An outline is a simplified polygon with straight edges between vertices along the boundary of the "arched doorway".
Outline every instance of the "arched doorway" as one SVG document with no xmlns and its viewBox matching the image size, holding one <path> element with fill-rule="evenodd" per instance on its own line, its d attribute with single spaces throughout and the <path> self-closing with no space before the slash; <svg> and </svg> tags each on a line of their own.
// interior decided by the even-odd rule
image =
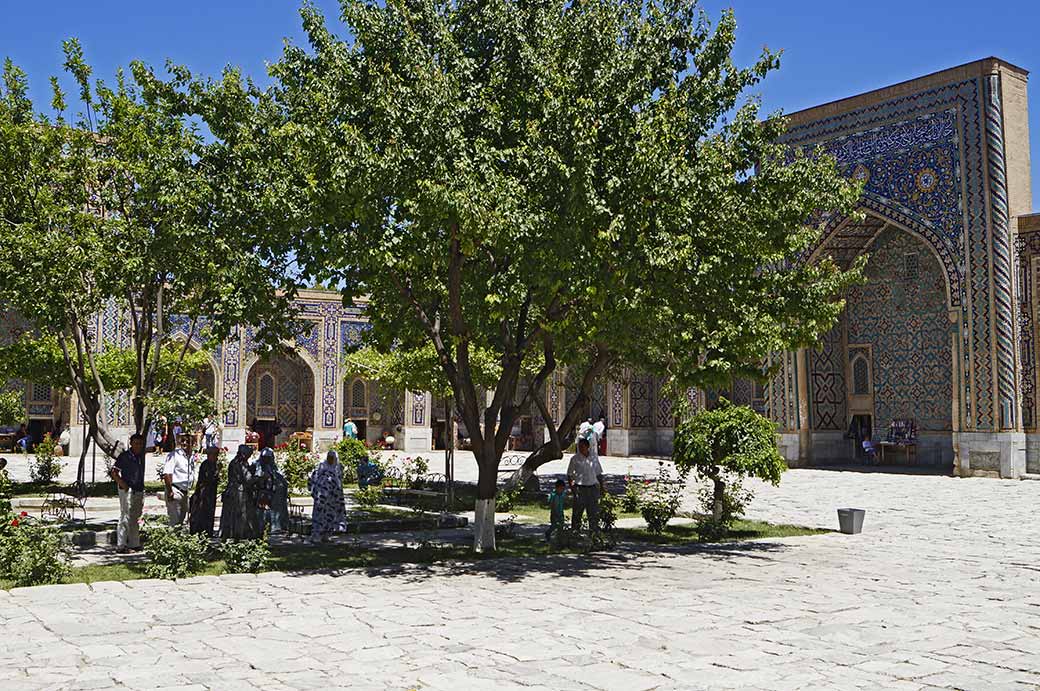
<svg viewBox="0 0 1040 691">
<path fill-rule="evenodd" d="M 869 256 L 864 272 L 865 283 L 850 289 L 842 318 L 810 354 L 810 387 L 814 459 L 817 464 L 865 461 L 862 441 L 867 437 L 877 444 L 911 433 L 917 443 L 884 447 L 885 463 L 952 469 L 953 459 L 953 363 L 948 282 L 945 271 L 931 245 L 917 235 L 874 214 L 838 229 L 820 251 L 846 267 L 864 252 Z"/>
<path fill-rule="evenodd" d="M 246 425 L 261 436 L 260 445 L 277 446 L 286 442 L 293 433 L 313 431 L 315 415 L 315 377 L 311 366 L 300 356 L 278 354 L 257 359 L 248 369 L 246 392 Z"/>
<path fill-rule="evenodd" d="M 374 393 L 372 385 L 369 381 L 361 378 L 353 378 L 344 380 L 342 397 L 343 405 L 343 412 L 342 417 L 343 421 L 352 420 L 357 428 L 357 439 L 366 440 L 368 436 L 367 432 L 371 401 Z"/>
</svg>

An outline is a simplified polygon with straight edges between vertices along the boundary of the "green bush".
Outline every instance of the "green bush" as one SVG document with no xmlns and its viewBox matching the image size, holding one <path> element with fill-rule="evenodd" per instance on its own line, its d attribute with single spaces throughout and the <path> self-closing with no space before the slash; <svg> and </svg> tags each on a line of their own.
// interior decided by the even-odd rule
<svg viewBox="0 0 1040 691">
<path fill-rule="evenodd" d="M 11 512 L 11 499 L 13 488 L 6 469 L 0 469 L 0 521 Z"/>
<path fill-rule="evenodd" d="M 705 539 L 717 539 L 725 536 L 733 522 L 743 517 L 746 507 L 753 498 L 753 492 L 744 488 L 739 478 L 734 477 L 726 479 L 722 497 L 721 509 L 717 518 L 715 514 L 716 500 L 714 488 L 705 484 L 698 493 L 698 498 L 703 512 L 697 521 L 696 528 L 699 535 Z"/>
<path fill-rule="evenodd" d="M 15 517 L 8 513 L 3 516 L 4 524 L 0 530 L 0 577 L 14 581 L 17 586 L 29 586 L 59 583 L 71 574 L 71 557 L 69 548 L 62 540 L 59 530 L 23 513 Z"/>
<path fill-rule="evenodd" d="M 366 508 L 371 508 L 376 506 L 381 503 L 383 492 L 381 485 L 373 485 L 362 489 L 358 489 L 354 494 L 355 499 L 359 506 Z"/>
<path fill-rule="evenodd" d="M 680 505 L 684 476 L 680 475 L 680 481 L 674 481 L 669 471 L 662 462 L 659 467 L 659 474 L 657 479 L 644 487 L 642 491 L 640 505 L 640 512 L 647 524 L 648 531 L 654 534 L 660 534 L 667 525 L 668 521 L 674 517 Z"/>
<path fill-rule="evenodd" d="M 626 481 L 624 493 L 620 501 L 621 507 L 625 513 L 634 513 L 640 511 L 644 489 L 648 482 L 636 479 L 626 476 Z"/>
<path fill-rule="evenodd" d="M 30 463 L 30 477 L 35 482 L 51 482 L 60 476 L 63 465 L 56 453 L 58 446 L 49 433 L 45 434 L 44 438 L 35 448 L 35 460 Z"/>
<path fill-rule="evenodd" d="M 343 485 L 353 485 L 357 483 L 358 473 L 358 465 L 367 462 L 370 456 L 369 448 L 359 439 L 345 438 L 334 445 L 333 449 L 337 451 L 343 470 Z"/>
<path fill-rule="evenodd" d="M 739 482 L 746 477 L 754 477 L 778 485 L 787 466 L 777 447 L 777 429 L 775 424 L 746 406 L 735 406 L 723 398 L 715 409 L 702 411 L 683 421 L 676 430 L 673 460 L 681 471 L 693 471 L 700 477 L 712 481 L 710 501 L 702 492 L 701 497 L 708 516 L 701 521 L 703 534 L 723 534 L 751 497 L 739 489 Z M 737 490 L 729 489 L 737 482 Z"/>
<path fill-rule="evenodd" d="M 429 472 L 429 463 L 427 459 L 421 456 L 407 457 L 403 460 L 402 473 L 406 487 L 417 487 L 421 480 Z"/>
<path fill-rule="evenodd" d="M 188 533 L 183 527 L 172 528 L 166 527 L 148 528 L 144 549 L 149 559 L 145 571 L 150 578 L 173 579 L 186 577 L 200 573 L 206 566 L 207 561 L 208 541 L 204 535 Z"/>
<path fill-rule="evenodd" d="M 352 438 L 345 438 L 333 445 L 333 449 L 337 451 L 340 462 L 346 465 L 352 465 L 356 467 L 358 463 L 368 460 L 369 454 L 369 450 L 363 441 Z"/>
<path fill-rule="evenodd" d="M 601 496 L 599 504 L 599 521 L 601 530 L 610 531 L 614 529 L 616 524 L 619 509 L 622 505 L 622 501 L 608 491 Z"/>
<path fill-rule="evenodd" d="M 522 485 L 518 485 L 510 489 L 503 488 L 498 491 L 495 504 L 496 511 L 509 512 L 519 503 L 523 490 Z"/>
<path fill-rule="evenodd" d="M 319 460 L 317 455 L 307 451 L 297 439 L 292 439 L 285 445 L 281 465 L 290 491 L 301 491 L 306 489 L 308 480 Z"/>
<path fill-rule="evenodd" d="M 251 540 L 231 540 L 221 543 L 221 550 L 225 564 L 225 572 L 230 573 L 260 573 L 267 569 L 271 559 L 271 553 L 266 533 L 262 538 Z"/>
</svg>

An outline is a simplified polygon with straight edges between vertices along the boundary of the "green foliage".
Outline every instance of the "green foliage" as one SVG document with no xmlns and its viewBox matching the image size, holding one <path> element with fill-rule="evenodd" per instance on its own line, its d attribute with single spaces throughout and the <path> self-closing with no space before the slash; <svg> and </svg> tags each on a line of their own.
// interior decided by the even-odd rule
<svg viewBox="0 0 1040 691">
<path fill-rule="evenodd" d="M 653 534 L 660 534 L 675 515 L 680 505 L 682 489 L 685 485 L 685 473 L 681 472 L 677 481 L 665 465 L 661 462 L 657 479 L 645 486 L 640 499 L 639 510 L 647 524 L 647 530 Z"/>
<path fill-rule="evenodd" d="M 0 469 L 0 525 L 3 525 L 3 518 L 11 513 L 11 500 L 13 487 L 6 469 Z"/>
<path fill-rule="evenodd" d="M 747 506 L 753 498 L 753 492 L 743 487 L 739 477 L 725 478 L 720 502 L 717 508 L 714 486 L 705 485 L 698 491 L 698 497 L 702 510 L 697 519 L 696 526 L 699 535 L 706 540 L 713 540 L 723 538 L 735 523 L 742 519 Z"/>
<path fill-rule="evenodd" d="M 51 482 L 59 477 L 64 464 L 60 460 L 56 452 L 60 448 L 48 432 L 35 448 L 35 458 L 30 463 L 30 476 L 33 482 Z"/>
<path fill-rule="evenodd" d="M 700 496 L 705 508 L 705 516 L 701 518 L 699 528 L 704 535 L 712 537 L 724 534 L 733 521 L 739 518 L 751 497 L 751 493 L 742 489 L 740 482 L 744 477 L 753 477 L 778 485 L 787 466 L 777 447 L 776 428 L 773 423 L 746 406 L 735 406 L 723 398 L 715 409 L 702 411 L 683 420 L 676 431 L 672 459 L 679 468 L 711 481 L 713 487 L 703 490 Z"/>
<path fill-rule="evenodd" d="M 418 485 L 423 477 L 429 472 L 429 462 L 424 456 L 409 456 L 404 458 L 401 469 L 404 483 L 409 487 L 414 487 Z"/>
<path fill-rule="evenodd" d="M 712 478 L 726 472 L 738 477 L 754 477 L 778 486 L 787 466 L 777 447 L 776 425 L 747 406 L 736 406 L 723 398 L 715 409 L 702 411 L 683 420 L 676 431 L 672 460 L 679 469 Z"/>
<path fill-rule="evenodd" d="M 605 492 L 601 497 L 599 503 L 599 521 L 601 530 L 608 532 L 614 530 L 620 509 L 622 508 L 622 501 L 617 497 L 609 492 Z"/>
<path fill-rule="evenodd" d="M 629 513 L 638 512 L 642 503 L 642 497 L 646 486 L 649 482 L 626 476 L 626 480 L 624 493 L 620 501 L 624 512 Z"/>
<path fill-rule="evenodd" d="M 26 413 L 22 390 L 0 392 L 0 426 L 11 426 L 22 422 L 25 418 Z M 8 376 L 8 380 L 14 378 Z"/>
<path fill-rule="evenodd" d="M 354 492 L 354 498 L 358 505 L 364 508 L 372 508 L 378 505 L 382 502 L 383 490 L 381 485 L 372 485 L 364 488 L 360 488 Z"/>
<path fill-rule="evenodd" d="M 0 562 L 0 578 L 13 580 L 17 586 L 28 586 L 59 583 L 71 573 L 71 558 L 69 548 L 62 542 L 60 533 L 57 528 L 30 517 L 24 512 L 17 516 L 0 511 Z"/>
<path fill-rule="evenodd" d="M 186 430 L 199 426 L 205 417 L 214 418 L 217 414 L 217 404 L 209 393 L 196 390 L 197 386 L 193 382 L 190 384 L 182 383 L 160 390 L 156 390 L 144 397 L 145 402 L 152 414 L 154 419 L 179 419 Z"/>
<path fill-rule="evenodd" d="M 367 461 L 370 456 L 370 451 L 364 442 L 358 439 L 349 438 L 345 438 L 334 444 L 333 449 L 337 451 L 339 458 L 341 464 L 355 468 L 355 472 L 358 464 Z"/>
<path fill-rule="evenodd" d="M 290 491 L 301 491 L 307 488 L 308 479 L 319 461 L 318 455 L 309 451 L 296 439 L 290 439 L 285 446 L 283 451 L 280 465 L 285 476 Z"/>
<path fill-rule="evenodd" d="M 77 86 L 71 106 L 57 79 L 52 79 L 53 97 L 49 113 L 33 104 L 25 73 L 7 60 L 0 85 L 0 177 L 5 183 L 0 200 L 0 303 L 26 320 L 31 337 L 0 358 L 3 363 L 36 371 L 28 380 L 73 386 L 100 447 L 113 455 L 117 446 L 101 413 L 103 397 L 114 390 L 129 390 L 137 431 L 143 431 L 149 416 L 148 401 L 176 386 L 178 375 L 192 368 L 173 334 L 187 332 L 195 342 L 208 343 L 229 337 L 233 329 L 246 324 L 254 326 L 261 347 L 275 345 L 291 328 L 295 277 L 288 254 L 274 252 L 264 224 L 245 223 L 239 215 L 253 189 L 238 183 L 237 165 L 225 155 L 223 145 L 209 140 L 196 121 L 150 91 L 151 72 L 139 63 L 107 80 L 95 79 L 76 39 L 64 42 L 65 70 Z M 95 316 L 112 305 L 128 338 L 125 349 L 95 343 L 89 326 Z M 8 357 L 24 344 L 20 357 Z"/>
<path fill-rule="evenodd" d="M 260 573 L 268 569 L 271 558 L 268 535 L 266 534 L 261 538 L 250 540 L 232 540 L 222 541 L 221 550 L 225 564 L 225 573 Z"/>
<path fill-rule="evenodd" d="M 371 346 L 362 348 L 345 356 L 343 367 L 346 378 L 359 377 L 379 382 L 382 387 L 392 390 L 430 391 L 437 396 L 449 396 L 452 391 L 439 362 L 435 348 L 430 344 L 425 343 L 412 348 L 397 347 L 387 350 L 381 350 Z M 475 380 L 479 386 L 494 387 L 502 370 L 492 353 L 481 351 L 471 354 L 471 366 Z"/>
<path fill-rule="evenodd" d="M 792 152 L 779 139 L 787 125 L 780 114 L 764 117 L 752 92 L 780 62 L 769 50 L 744 68 L 733 63 L 736 19 L 726 11 L 713 27 L 693 0 L 670 3 L 582 2 L 411 3 L 341 0 L 342 31 L 334 31 L 313 5 L 302 10 L 307 46 L 289 45 L 271 70 L 272 86 L 262 92 L 229 70 L 220 81 L 195 81 L 182 69 L 164 93 L 204 120 L 218 141 L 239 156 L 239 177 L 272 195 L 250 225 L 268 226 L 276 209 L 279 231 L 300 265 L 319 282 L 341 286 L 345 300 L 369 295 L 367 344 L 380 354 L 401 350 L 400 358 L 423 356 L 422 377 L 429 377 L 430 347 L 443 376 L 426 388 L 451 388 L 475 449 L 485 492 L 501 458 L 481 437 L 497 432 L 491 420 L 508 427 L 527 390 L 540 391 L 559 363 L 592 378 L 619 364 L 670 378 L 679 387 L 712 384 L 755 370 L 768 354 L 812 342 L 832 325 L 842 308 L 842 292 L 858 277 L 827 260 L 808 266 L 800 259 L 820 236 L 820 214 L 846 215 L 852 210 L 861 192 L 823 152 Z M 476 360 L 486 357 L 498 367 L 493 388 L 484 385 Z M 563 417 L 559 437 L 572 432 L 576 413 Z"/>
<path fill-rule="evenodd" d="M 202 534 L 191 534 L 183 527 L 172 528 L 168 527 L 148 527 L 144 548 L 149 561 L 145 568 L 149 578 L 172 579 L 183 578 L 198 574 L 207 566 L 208 539 Z"/>
<path fill-rule="evenodd" d="M 495 508 L 497 512 L 511 512 L 520 501 L 523 490 L 522 485 L 517 485 L 510 488 L 504 486 L 498 489 L 496 497 Z"/>
</svg>

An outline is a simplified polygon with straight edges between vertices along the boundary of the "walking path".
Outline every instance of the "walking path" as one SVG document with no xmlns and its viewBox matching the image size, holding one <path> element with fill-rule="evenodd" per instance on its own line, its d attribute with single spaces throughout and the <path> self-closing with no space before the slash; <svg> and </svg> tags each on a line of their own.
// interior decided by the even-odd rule
<svg viewBox="0 0 1040 691">
<path fill-rule="evenodd" d="M 0 592 L 0 618 L 8 635 L 0 652 L 0 687 L 8 691 L 49 688 L 328 689 L 819 689 L 1027 689 L 1040 685 L 1040 534 L 1034 522 L 1040 483 L 798 470 L 787 473 L 781 488 L 760 487 L 750 515 L 755 518 L 834 527 L 836 507 L 851 505 L 868 509 L 865 532 L 857 537 L 834 534 L 682 550 L 654 549 L 579 557 L 489 560 L 474 565 L 400 566 L 333 574 L 281 574 L 47 587 Z"/>
</svg>

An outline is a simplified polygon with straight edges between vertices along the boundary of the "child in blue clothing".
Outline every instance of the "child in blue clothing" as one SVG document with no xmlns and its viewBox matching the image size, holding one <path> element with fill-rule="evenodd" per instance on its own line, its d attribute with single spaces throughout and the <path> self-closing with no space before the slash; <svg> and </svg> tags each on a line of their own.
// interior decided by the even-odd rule
<svg viewBox="0 0 1040 691">
<path fill-rule="evenodd" d="M 565 524 L 565 511 L 566 485 L 562 479 L 558 479 L 555 484 L 554 491 L 549 496 L 548 502 L 551 516 L 551 524 L 545 535 L 546 542 L 550 541 L 553 534 L 559 535 L 563 529 Z"/>
</svg>

